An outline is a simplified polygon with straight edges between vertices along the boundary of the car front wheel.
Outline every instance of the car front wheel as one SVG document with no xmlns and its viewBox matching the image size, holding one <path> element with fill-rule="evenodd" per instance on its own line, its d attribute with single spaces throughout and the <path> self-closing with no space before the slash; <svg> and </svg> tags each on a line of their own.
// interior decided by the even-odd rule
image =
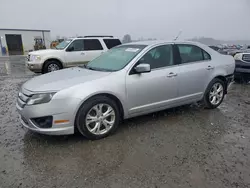
<svg viewBox="0 0 250 188">
<path fill-rule="evenodd" d="M 50 60 L 46 62 L 43 68 L 43 73 L 53 72 L 58 70 L 62 69 L 62 68 L 61 64 L 57 61 L 53 60 Z"/>
<path fill-rule="evenodd" d="M 205 93 L 204 98 L 205 107 L 210 109 L 217 108 L 222 102 L 224 98 L 225 94 L 225 83 L 221 80 L 216 78 L 211 81 Z"/>
<path fill-rule="evenodd" d="M 80 108 L 77 114 L 76 121 L 76 126 L 79 131 L 81 134 L 89 139 L 94 140 L 103 138 L 113 133 L 117 128 L 119 124 L 120 118 L 119 108 L 115 102 L 109 98 L 105 96 L 98 96 L 90 99 L 85 102 Z"/>
</svg>

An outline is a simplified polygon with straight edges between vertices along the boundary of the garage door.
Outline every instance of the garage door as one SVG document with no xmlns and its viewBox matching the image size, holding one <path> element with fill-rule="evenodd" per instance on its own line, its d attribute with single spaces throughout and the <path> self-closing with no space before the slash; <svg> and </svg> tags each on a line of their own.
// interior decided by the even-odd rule
<svg viewBox="0 0 250 188">
<path fill-rule="evenodd" d="M 6 37 L 6 41 L 8 49 L 9 55 L 23 55 L 23 48 L 21 35 L 11 34 L 6 34 L 5 37 Z"/>
</svg>

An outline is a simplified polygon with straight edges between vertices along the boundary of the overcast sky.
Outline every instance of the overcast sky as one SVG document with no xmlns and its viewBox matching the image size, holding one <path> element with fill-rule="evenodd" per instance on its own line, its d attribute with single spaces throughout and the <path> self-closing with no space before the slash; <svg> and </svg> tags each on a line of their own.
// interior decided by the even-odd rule
<svg viewBox="0 0 250 188">
<path fill-rule="evenodd" d="M 174 38 L 181 29 L 183 31 L 180 38 L 189 38 L 202 36 L 228 40 L 233 39 L 250 39 L 250 0 L 0 0 L 0 28 L 50 29 L 52 37 L 57 35 L 64 36 L 98 34 L 108 34 L 120 37 L 127 33 L 131 35 L 134 40 L 140 37 L 148 38 L 169 39 Z"/>
</svg>

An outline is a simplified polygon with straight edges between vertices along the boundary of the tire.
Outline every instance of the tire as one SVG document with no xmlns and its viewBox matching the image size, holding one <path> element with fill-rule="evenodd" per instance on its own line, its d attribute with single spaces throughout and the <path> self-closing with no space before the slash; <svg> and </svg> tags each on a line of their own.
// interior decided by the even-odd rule
<svg viewBox="0 0 250 188">
<path fill-rule="evenodd" d="M 236 78 L 234 79 L 235 83 L 239 84 L 242 83 L 242 79 L 240 78 Z"/>
<path fill-rule="evenodd" d="M 240 76 L 242 77 L 238 77 L 234 79 L 235 82 L 239 84 L 247 84 L 250 80 L 249 76 L 243 74 L 243 75 Z"/>
<path fill-rule="evenodd" d="M 243 75 L 242 79 L 243 83 L 244 84 L 248 84 L 248 83 L 250 80 L 249 76 L 247 75 Z"/>
<path fill-rule="evenodd" d="M 105 96 L 95 96 L 97 97 L 93 97 L 88 100 L 82 105 L 78 111 L 76 118 L 75 125 L 78 130 L 82 135 L 91 140 L 96 140 L 101 139 L 110 135 L 114 133 L 118 127 L 118 126 L 120 122 L 120 112 L 117 104 L 111 99 Z M 113 111 L 110 116 L 108 116 L 105 120 L 105 113 L 107 109 L 112 109 Z M 107 124 L 107 122 L 113 122 L 113 125 L 112 123 L 108 124 L 110 126 L 105 126 L 104 124 L 108 125 Z M 88 114 L 89 119 L 89 120 L 87 120 L 87 116 Z M 98 111 L 97 112 L 98 109 L 100 113 L 98 116 Z M 91 122 L 87 124 L 87 121 Z M 102 107 L 100 106 L 103 105 Z"/>
<path fill-rule="evenodd" d="M 226 90 L 225 85 L 225 81 L 224 83 L 221 79 L 215 78 L 209 84 L 205 92 L 203 100 L 204 102 L 205 108 L 212 109 L 217 108 L 222 102 L 224 98 Z M 212 94 L 216 87 L 217 86 L 223 87 L 220 90 L 222 91 L 216 94 L 215 93 L 218 91 L 214 92 L 214 95 L 212 98 Z M 219 100 L 214 100 L 216 98 Z"/>
<path fill-rule="evenodd" d="M 59 70 L 63 68 L 60 62 L 59 62 L 55 60 L 50 60 L 46 62 L 45 63 L 42 71 L 43 75 L 45 73 L 56 71 Z"/>
</svg>

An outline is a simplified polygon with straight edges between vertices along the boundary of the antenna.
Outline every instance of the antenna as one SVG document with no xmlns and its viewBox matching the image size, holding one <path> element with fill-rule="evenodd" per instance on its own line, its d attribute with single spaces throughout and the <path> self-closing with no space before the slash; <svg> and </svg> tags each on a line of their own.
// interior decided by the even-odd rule
<svg viewBox="0 0 250 188">
<path fill-rule="evenodd" d="M 174 40 L 175 41 L 179 38 L 182 33 L 182 30 L 180 30 L 178 34 Z"/>
</svg>

